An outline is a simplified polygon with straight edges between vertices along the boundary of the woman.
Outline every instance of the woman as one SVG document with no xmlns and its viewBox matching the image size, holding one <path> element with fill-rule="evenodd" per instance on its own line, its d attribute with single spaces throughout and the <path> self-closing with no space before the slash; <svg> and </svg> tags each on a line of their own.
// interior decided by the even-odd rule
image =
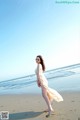
<svg viewBox="0 0 80 120">
<path fill-rule="evenodd" d="M 45 65 L 43 59 L 41 55 L 39 55 L 36 57 L 37 69 L 36 68 L 37 81 L 38 87 L 41 87 L 42 93 L 42 95 L 46 103 L 47 103 L 48 109 L 49 110 L 45 111 L 49 113 L 45 116 L 48 117 L 50 116 L 53 111 L 54 113 L 54 111 L 51 105 L 51 102 L 54 100 L 58 102 L 63 101 L 63 99 L 61 95 L 56 91 L 48 87 L 48 82 L 43 73 L 45 70 Z"/>
</svg>

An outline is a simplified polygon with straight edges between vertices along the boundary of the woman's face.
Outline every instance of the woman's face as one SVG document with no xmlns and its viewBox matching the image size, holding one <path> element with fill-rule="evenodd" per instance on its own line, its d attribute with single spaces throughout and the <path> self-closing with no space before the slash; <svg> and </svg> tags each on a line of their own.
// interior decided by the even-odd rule
<svg viewBox="0 0 80 120">
<path fill-rule="evenodd" d="M 36 63 L 40 64 L 38 63 L 40 63 L 40 58 L 38 57 L 36 57 Z"/>
</svg>

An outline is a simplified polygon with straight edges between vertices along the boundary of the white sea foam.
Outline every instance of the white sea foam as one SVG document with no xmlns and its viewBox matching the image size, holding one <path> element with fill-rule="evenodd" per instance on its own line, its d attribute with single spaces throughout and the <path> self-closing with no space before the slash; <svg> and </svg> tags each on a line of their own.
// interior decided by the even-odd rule
<svg viewBox="0 0 80 120">
<path fill-rule="evenodd" d="M 51 87 L 54 89 L 58 90 L 59 91 L 67 91 L 71 90 L 75 91 L 73 90 L 77 91 L 76 90 L 80 91 L 80 64 L 76 64 L 78 65 L 74 65 L 61 68 L 55 69 L 48 71 L 47 71 L 44 73 L 47 79 L 48 79 L 49 85 Z M 19 93 L 17 94 L 24 93 L 39 93 L 40 91 L 41 90 L 37 87 L 36 80 L 36 76 L 34 75 L 28 75 L 30 76 L 26 76 L 22 77 L 9 80 L 1 81 L 0 84 L 0 94 L 10 94 L 14 93 L 12 94 L 17 93 L 15 94 Z"/>
</svg>

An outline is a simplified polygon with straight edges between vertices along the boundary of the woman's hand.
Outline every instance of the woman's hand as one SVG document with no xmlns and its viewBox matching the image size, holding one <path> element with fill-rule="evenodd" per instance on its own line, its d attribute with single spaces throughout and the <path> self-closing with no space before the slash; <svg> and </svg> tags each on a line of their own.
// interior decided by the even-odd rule
<svg viewBox="0 0 80 120">
<path fill-rule="evenodd" d="M 37 81 L 38 87 L 42 86 L 41 85 L 41 83 L 38 79 Z"/>
</svg>

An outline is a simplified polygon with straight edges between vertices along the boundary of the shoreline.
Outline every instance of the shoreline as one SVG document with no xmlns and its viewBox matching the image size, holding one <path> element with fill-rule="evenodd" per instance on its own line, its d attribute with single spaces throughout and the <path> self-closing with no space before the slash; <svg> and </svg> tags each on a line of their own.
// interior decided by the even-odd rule
<svg viewBox="0 0 80 120">
<path fill-rule="evenodd" d="M 40 91 L 38 92 L 32 92 L 34 93 L 31 92 L 27 93 L 29 92 L 25 93 L 27 92 L 21 93 L 6 93 L 0 94 L 0 96 L 4 96 L 5 94 L 5 96 L 10 95 L 41 95 L 41 91 L 39 88 Z M 67 93 L 80 93 L 80 90 L 60 90 L 62 91 L 58 90 L 55 89 L 56 91 L 62 94 Z"/>
<path fill-rule="evenodd" d="M 80 92 L 78 91 L 79 92 L 73 91 L 75 92 L 69 91 L 65 92 L 65 91 L 63 92 L 59 92 L 62 96 L 64 100 L 63 102 L 59 102 L 59 103 L 55 101 L 54 100 L 52 106 L 55 111 L 55 114 L 50 116 L 51 117 L 47 118 L 45 117 L 47 113 L 43 112 L 47 107 L 46 108 L 46 104 L 41 94 L 14 94 L 0 95 L 0 111 L 9 111 L 9 116 L 10 120 L 30 120 L 28 119 L 33 120 L 46 120 L 44 119 L 53 120 L 51 119 L 56 120 L 76 120 L 80 119 L 80 106 L 79 108 L 80 104 Z"/>
</svg>

